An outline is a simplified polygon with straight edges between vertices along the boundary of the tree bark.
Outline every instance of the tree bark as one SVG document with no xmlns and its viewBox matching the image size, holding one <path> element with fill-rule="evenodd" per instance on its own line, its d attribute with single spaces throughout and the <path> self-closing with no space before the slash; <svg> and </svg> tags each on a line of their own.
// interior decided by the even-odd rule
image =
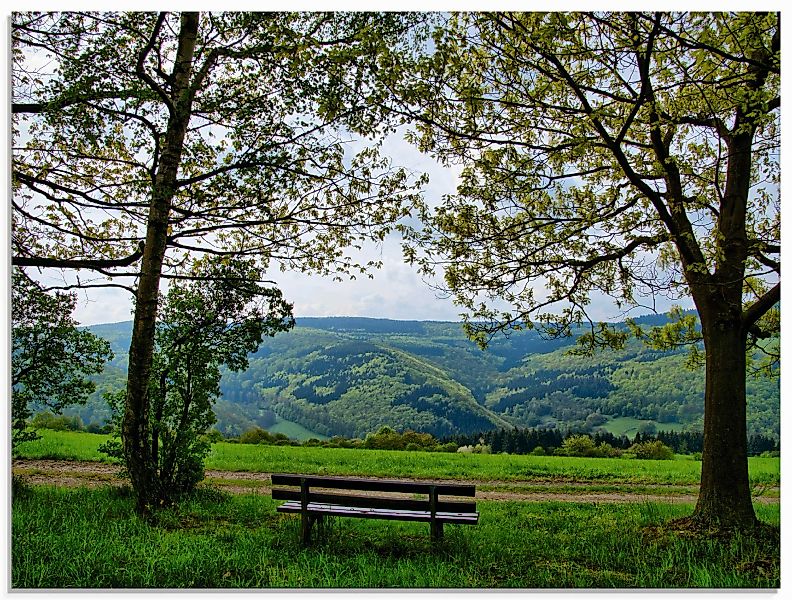
<svg viewBox="0 0 792 600">
<path fill-rule="evenodd" d="M 145 516 L 160 501 L 157 481 L 157 464 L 153 461 L 150 442 L 150 401 L 148 392 L 154 349 L 159 287 L 167 244 L 168 224 L 185 137 L 191 114 L 192 93 L 190 89 L 190 80 L 199 20 L 198 13 L 182 13 L 178 47 L 172 75 L 172 107 L 158 170 L 153 185 L 141 271 L 136 296 L 135 312 L 129 358 L 126 405 L 122 427 L 122 435 L 126 465 L 136 497 L 138 513 Z"/>
<path fill-rule="evenodd" d="M 723 529 L 751 529 L 757 522 L 752 503 L 748 475 L 746 417 L 746 334 L 739 320 L 710 319 L 708 324 L 702 317 L 702 323 L 705 330 L 706 370 L 704 440 L 700 493 L 692 519 L 705 526 Z"/>
</svg>

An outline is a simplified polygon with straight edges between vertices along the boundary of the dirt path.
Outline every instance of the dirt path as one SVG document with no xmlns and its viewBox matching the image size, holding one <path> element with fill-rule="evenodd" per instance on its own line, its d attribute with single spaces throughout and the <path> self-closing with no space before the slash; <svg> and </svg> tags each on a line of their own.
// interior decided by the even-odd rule
<svg viewBox="0 0 792 600">
<path fill-rule="evenodd" d="M 597 483 L 566 482 L 553 480 L 531 481 L 477 481 L 468 480 L 459 483 L 471 483 L 477 485 L 476 499 L 483 500 L 559 501 L 580 502 L 600 502 L 604 503 L 631 502 L 695 503 L 697 496 L 695 486 L 647 485 L 618 484 L 619 491 L 596 491 Z M 74 487 L 82 486 L 95 487 L 105 485 L 123 485 L 129 482 L 120 475 L 121 467 L 102 463 L 55 460 L 34 460 L 21 459 L 12 461 L 12 472 L 32 485 L 52 485 Z M 244 493 L 271 494 L 270 473 L 206 470 L 206 483 L 231 493 Z M 765 489 L 766 495 L 757 495 L 754 500 L 761 503 L 779 503 L 778 488 Z"/>
</svg>

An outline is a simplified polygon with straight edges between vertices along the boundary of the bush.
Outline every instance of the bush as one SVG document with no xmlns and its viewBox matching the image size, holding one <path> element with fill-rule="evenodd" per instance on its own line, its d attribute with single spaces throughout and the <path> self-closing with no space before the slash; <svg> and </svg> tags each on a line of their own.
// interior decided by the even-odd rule
<svg viewBox="0 0 792 600">
<path fill-rule="evenodd" d="M 405 450 L 409 449 L 426 450 L 433 450 L 437 447 L 437 442 L 430 433 L 420 433 L 410 430 L 405 430 L 402 434 L 387 426 L 382 426 L 376 433 L 369 433 L 363 442 L 363 447 L 372 449 L 393 450 Z"/>
<path fill-rule="evenodd" d="M 238 437 L 238 442 L 244 444 L 258 444 L 263 443 L 270 444 L 275 441 L 275 437 L 265 430 L 259 427 L 255 427 L 244 432 Z"/>
<path fill-rule="evenodd" d="M 223 436 L 221 432 L 214 428 L 205 434 L 206 439 L 211 443 L 215 443 L 223 441 Z"/>
<path fill-rule="evenodd" d="M 457 450 L 458 453 L 469 454 L 491 454 L 491 447 L 487 445 L 478 444 L 474 446 L 470 445 L 461 446 Z"/>
<path fill-rule="evenodd" d="M 583 456 L 592 456 L 596 449 L 596 445 L 591 437 L 587 435 L 571 435 L 564 440 L 560 449 L 558 449 L 557 454 L 568 456 L 574 456 L 578 457 Z"/>
<path fill-rule="evenodd" d="M 636 458 L 641 459 L 664 460 L 671 460 L 675 457 L 672 449 L 658 440 L 654 441 L 641 442 L 637 444 L 633 444 L 628 450 L 629 453 L 634 454 Z"/>
<path fill-rule="evenodd" d="M 103 434 L 112 434 L 114 431 L 114 426 L 110 423 L 100 424 L 96 422 L 93 422 L 85 427 L 85 431 L 90 433 Z"/>
<path fill-rule="evenodd" d="M 640 424 L 638 430 L 641 435 L 655 435 L 657 432 L 656 425 L 652 422 L 645 422 Z"/>
<path fill-rule="evenodd" d="M 31 426 L 36 429 L 46 429 L 58 431 L 79 431 L 84 429 L 83 423 L 79 416 L 74 416 L 56 415 L 49 411 L 46 411 L 35 415 L 31 422 Z"/>
<path fill-rule="evenodd" d="M 602 442 L 597 445 L 591 437 L 587 435 L 571 435 L 563 441 L 562 447 L 555 451 L 555 455 L 581 457 L 594 457 L 603 458 L 620 456 L 621 451 L 615 448 L 606 442 Z"/>
<path fill-rule="evenodd" d="M 544 456 L 547 454 L 545 450 L 542 446 L 537 446 L 532 450 L 530 454 L 536 456 Z"/>
</svg>

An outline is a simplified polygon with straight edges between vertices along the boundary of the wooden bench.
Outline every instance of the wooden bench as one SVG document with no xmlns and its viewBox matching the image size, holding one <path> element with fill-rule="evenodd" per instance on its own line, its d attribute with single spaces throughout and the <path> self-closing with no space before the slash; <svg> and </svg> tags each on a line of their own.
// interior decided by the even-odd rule
<svg viewBox="0 0 792 600">
<path fill-rule="evenodd" d="M 478 520 L 475 501 L 458 501 L 441 499 L 440 496 L 475 497 L 475 486 L 434 482 L 405 481 L 291 474 L 273 474 L 271 478 L 273 487 L 271 496 L 275 500 L 288 501 L 277 507 L 277 512 L 301 514 L 301 542 L 306 546 L 310 541 L 310 531 L 314 522 L 321 521 L 324 516 L 331 516 L 429 522 L 432 542 L 438 541 L 443 535 L 443 525 L 447 523 L 475 525 Z M 357 494 L 353 492 L 376 492 L 381 494 Z M 426 498 L 414 498 L 418 493 Z"/>
</svg>

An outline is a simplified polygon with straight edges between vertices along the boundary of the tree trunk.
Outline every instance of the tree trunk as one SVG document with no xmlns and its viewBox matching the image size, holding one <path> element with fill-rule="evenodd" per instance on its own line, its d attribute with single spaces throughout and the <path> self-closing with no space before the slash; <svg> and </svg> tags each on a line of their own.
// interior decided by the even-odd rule
<svg viewBox="0 0 792 600">
<path fill-rule="evenodd" d="M 752 503 L 748 474 L 746 416 L 746 334 L 739 319 L 721 319 L 714 322 L 702 315 L 702 323 L 706 353 L 706 369 L 704 441 L 700 492 L 693 519 L 703 526 L 724 529 L 749 529 L 758 524 Z"/>
<path fill-rule="evenodd" d="M 150 413 L 149 383 L 154 351 L 159 286 L 166 249 L 169 219 L 185 137 L 191 114 L 192 94 L 189 87 L 199 19 L 198 13 L 182 13 L 178 48 L 172 75 L 171 111 L 157 173 L 155 178 L 147 223 L 147 233 L 136 297 L 135 311 L 129 357 L 126 404 L 122 427 L 125 461 L 136 496 L 138 513 L 145 516 L 159 503 L 160 495 L 157 483 L 157 464 L 152 459 L 150 440 Z"/>
<path fill-rule="evenodd" d="M 743 287 L 748 250 L 746 220 L 752 163 L 752 142 L 754 127 L 746 123 L 744 111 L 738 109 L 734 135 L 729 138 L 727 176 L 717 222 L 717 238 L 718 250 L 715 261 L 715 272 L 707 277 L 705 285 L 697 285 L 700 275 L 693 275 L 691 289 L 699 312 L 706 356 L 705 407 L 701 486 L 693 520 L 703 526 L 725 530 L 754 528 L 758 522 L 753 508 L 748 473 L 746 406 L 746 351 L 749 322 L 745 320 L 743 304 Z"/>
</svg>

